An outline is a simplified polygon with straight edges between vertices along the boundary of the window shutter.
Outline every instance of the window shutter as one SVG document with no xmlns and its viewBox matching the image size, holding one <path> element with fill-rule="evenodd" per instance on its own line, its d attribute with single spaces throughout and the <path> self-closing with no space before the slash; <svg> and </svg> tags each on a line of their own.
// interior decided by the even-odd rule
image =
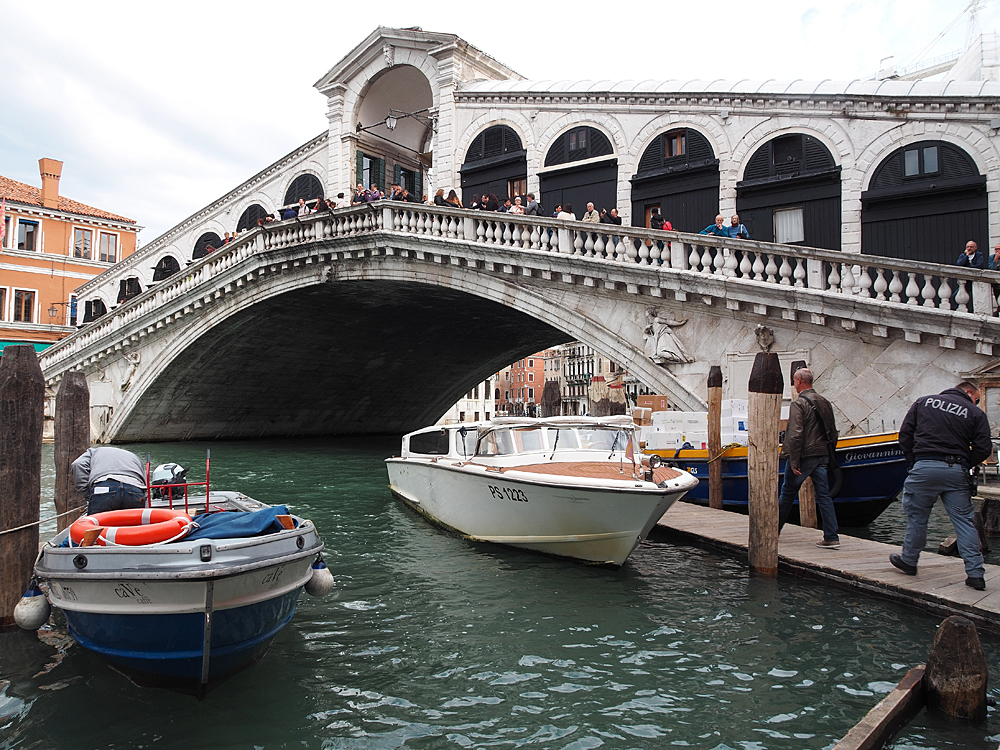
<svg viewBox="0 0 1000 750">
<path fill-rule="evenodd" d="M 422 200 L 422 170 L 418 168 L 414 173 L 414 184 L 413 195 L 418 200 Z"/>
<path fill-rule="evenodd" d="M 377 175 L 375 178 L 376 183 L 380 191 L 385 191 L 385 158 L 380 158 L 376 160 L 377 166 Z"/>
<path fill-rule="evenodd" d="M 402 169 L 401 165 L 397 163 L 394 168 L 394 178 L 393 182 L 396 184 L 401 184 L 402 173 Z"/>
<path fill-rule="evenodd" d="M 364 154 L 359 148 L 356 153 L 356 183 L 360 184 L 364 184 Z"/>
</svg>

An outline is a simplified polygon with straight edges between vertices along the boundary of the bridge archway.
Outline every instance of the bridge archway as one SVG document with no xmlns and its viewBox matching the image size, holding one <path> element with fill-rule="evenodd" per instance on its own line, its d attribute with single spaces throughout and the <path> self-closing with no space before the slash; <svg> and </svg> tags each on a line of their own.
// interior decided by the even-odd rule
<svg viewBox="0 0 1000 750">
<path fill-rule="evenodd" d="M 152 280 L 153 283 L 161 281 L 168 278 L 181 270 L 178 260 L 171 255 L 166 255 L 159 260 L 154 268 Z"/>
<path fill-rule="evenodd" d="M 836 250 L 841 249 L 841 168 L 832 152 L 818 136 L 802 132 L 786 132 L 775 135 L 760 145 L 747 160 L 742 179 L 737 184 L 737 212 L 753 238 L 761 241 L 804 245 Z"/>
<path fill-rule="evenodd" d="M 269 213 L 264 207 L 257 203 L 252 203 L 243 210 L 238 221 L 236 228 L 239 233 L 256 227 L 258 220 L 265 218 Z"/>
<path fill-rule="evenodd" d="M 984 252 L 989 248 L 987 177 L 981 174 L 972 156 L 962 146 L 936 139 L 911 142 L 896 149 L 879 162 L 871 178 L 869 189 L 861 194 L 862 252 L 906 259 L 938 263 L 952 263 L 969 239 L 976 241 Z"/>
<path fill-rule="evenodd" d="M 219 249 L 222 245 L 222 240 L 218 234 L 212 231 L 203 233 L 196 241 L 192 253 L 192 260 L 196 260 L 206 256 L 211 249 Z"/>
<path fill-rule="evenodd" d="M 299 175 L 292 180 L 285 191 L 282 206 L 295 206 L 301 198 L 308 202 L 323 197 L 324 193 L 323 186 L 320 180 L 314 175 L 309 173 Z"/>
<path fill-rule="evenodd" d="M 686 232 L 699 232 L 719 209 L 720 161 L 709 138 L 696 128 L 679 124 L 657 134 L 645 149 L 638 161 L 636 173 L 632 178 L 632 222 L 634 226 L 649 226 L 650 211 L 654 206 L 672 225 L 674 230 Z"/>
<path fill-rule="evenodd" d="M 544 171 L 539 174 L 541 199 L 543 206 L 552 211 L 557 205 L 571 204 L 577 217 L 581 218 L 589 201 L 597 208 L 618 206 L 618 159 L 613 138 L 591 123 L 584 122 L 574 125 L 555 136 L 549 144 L 543 162 Z"/>
<path fill-rule="evenodd" d="M 465 154 L 465 160 L 460 169 L 463 204 L 471 202 L 474 195 L 495 194 L 501 203 L 507 198 L 513 199 L 517 196 L 525 196 L 527 192 L 527 153 L 520 134 L 508 124 L 497 124 L 483 130 L 473 138 Z"/>
</svg>

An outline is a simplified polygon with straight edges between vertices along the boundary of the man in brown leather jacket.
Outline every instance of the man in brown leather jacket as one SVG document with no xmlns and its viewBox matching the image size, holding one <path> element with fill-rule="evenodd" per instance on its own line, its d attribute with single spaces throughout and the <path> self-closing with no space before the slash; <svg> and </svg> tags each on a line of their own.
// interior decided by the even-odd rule
<svg viewBox="0 0 1000 750">
<path fill-rule="evenodd" d="M 799 489 L 806 478 L 811 477 L 814 485 L 816 505 L 821 516 L 824 538 L 817 547 L 837 550 L 840 546 L 838 523 L 830 492 L 829 457 L 829 442 L 836 443 L 837 437 L 835 418 L 830 403 L 812 389 L 813 376 L 810 370 L 803 368 L 793 374 L 793 385 L 799 395 L 790 406 L 782 453 L 786 456 L 786 466 L 779 504 L 779 533 L 797 497 Z"/>
</svg>

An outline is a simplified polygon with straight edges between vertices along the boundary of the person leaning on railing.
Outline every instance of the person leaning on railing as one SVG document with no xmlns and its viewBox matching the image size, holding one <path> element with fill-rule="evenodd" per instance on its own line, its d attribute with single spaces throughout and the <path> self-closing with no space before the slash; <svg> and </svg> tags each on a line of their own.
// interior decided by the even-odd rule
<svg viewBox="0 0 1000 750">
<path fill-rule="evenodd" d="M 964 252 L 958 258 L 956 262 L 957 266 L 967 267 L 985 270 L 986 266 L 982 253 L 978 251 L 978 247 L 975 241 L 971 240 L 967 242 Z"/>
<path fill-rule="evenodd" d="M 724 218 L 721 214 L 716 217 L 714 224 L 707 227 L 698 234 L 724 237 L 728 237 L 729 233 L 728 228 L 724 226 Z"/>
</svg>

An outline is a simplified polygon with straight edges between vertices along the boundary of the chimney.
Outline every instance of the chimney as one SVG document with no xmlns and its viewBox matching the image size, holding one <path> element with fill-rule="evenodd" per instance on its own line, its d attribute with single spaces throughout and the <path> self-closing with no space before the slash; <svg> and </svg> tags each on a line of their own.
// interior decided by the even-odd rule
<svg viewBox="0 0 1000 750">
<path fill-rule="evenodd" d="M 58 208 L 59 192 L 59 181 L 63 162 L 48 158 L 43 158 L 39 160 L 39 166 L 42 186 L 41 189 L 41 198 L 43 207 L 53 209 Z"/>
</svg>

